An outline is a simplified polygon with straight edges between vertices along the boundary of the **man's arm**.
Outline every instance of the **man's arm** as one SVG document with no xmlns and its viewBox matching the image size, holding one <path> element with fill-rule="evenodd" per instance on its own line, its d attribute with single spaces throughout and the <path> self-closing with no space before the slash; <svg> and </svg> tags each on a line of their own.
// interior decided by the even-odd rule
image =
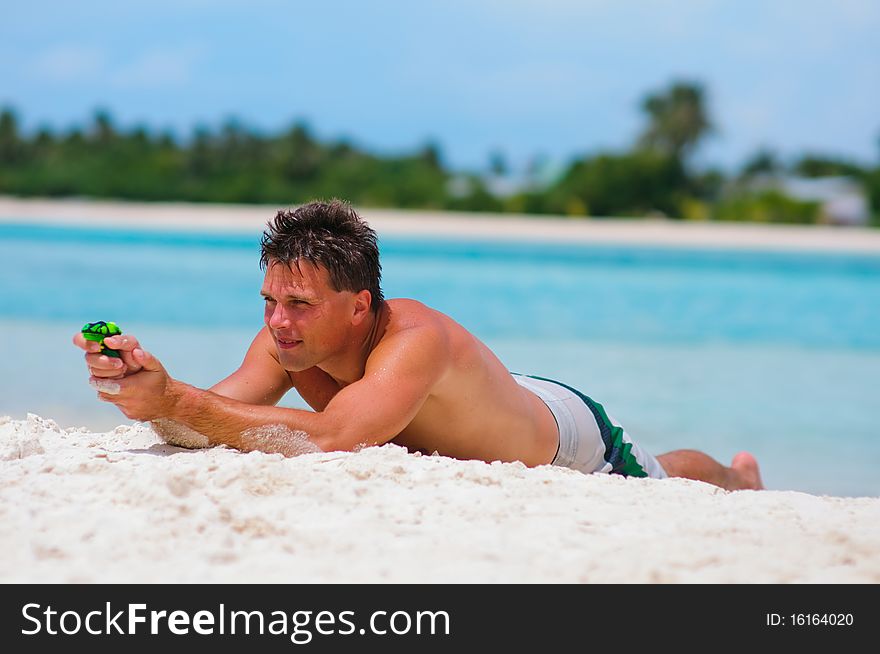
<svg viewBox="0 0 880 654">
<path fill-rule="evenodd" d="M 254 338 L 240 367 L 228 377 L 209 389 L 216 394 L 251 404 L 275 405 L 291 387 L 295 387 L 302 397 L 316 410 L 322 410 L 339 388 L 335 381 L 327 374 L 316 368 L 298 373 L 290 373 L 284 370 L 277 358 L 274 342 L 264 327 Z M 112 380 L 113 385 L 118 387 L 117 380 L 141 371 L 141 363 L 134 358 L 133 352 L 140 347 L 138 339 L 130 334 L 105 339 L 106 344 L 120 351 L 121 359 L 100 354 L 100 344 L 85 340 L 78 331 L 73 340 L 74 344 L 86 351 L 86 362 L 94 380 L 98 381 L 97 388 L 106 390 L 109 386 L 100 380 Z M 163 440 L 171 444 L 191 448 L 210 446 L 208 437 L 189 427 L 170 418 L 158 418 L 151 421 L 151 426 Z"/>
<path fill-rule="evenodd" d="M 254 338 L 239 368 L 223 380 L 211 387 L 210 391 L 222 396 L 254 404 L 275 405 L 291 387 L 291 381 L 274 354 L 274 344 L 265 327 Z M 165 442 L 177 446 L 191 448 L 201 448 L 210 446 L 210 439 L 204 434 L 170 418 L 157 418 L 151 421 L 151 427 Z"/>
<path fill-rule="evenodd" d="M 211 445 L 224 444 L 244 451 L 257 450 L 297 454 L 307 441 L 324 451 L 350 450 L 357 446 L 380 444 L 391 440 L 411 422 L 448 366 L 448 344 L 433 328 L 421 327 L 406 330 L 379 345 L 368 358 L 364 378 L 340 390 L 330 399 L 323 411 L 315 412 L 271 406 L 261 406 L 202 390 L 172 379 L 152 356 L 139 349 L 137 359 L 144 368 L 142 372 L 119 381 L 121 394 L 101 397 L 117 404 L 130 417 L 142 420 L 166 419 L 175 421 L 209 437 Z"/>
<path fill-rule="evenodd" d="M 216 394 L 250 404 L 263 405 L 275 405 L 293 385 L 291 379 L 281 365 L 275 353 L 275 347 L 268 329 L 263 327 L 254 338 L 239 368 L 230 375 L 210 388 L 209 390 Z"/>
<path fill-rule="evenodd" d="M 315 410 L 322 410 L 339 389 L 338 384 L 325 372 L 317 368 L 313 368 L 295 373 L 284 370 L 279 361 L 275 344 L 267 328 L 264 327 L 256 336 L 249 349 L 241 366 L 229 376 L 208 389 L 213 393 L 250 404 L 265 405 L 275 405 L 291 388 L 295 388 L 305 401 Z"/>
</svg>

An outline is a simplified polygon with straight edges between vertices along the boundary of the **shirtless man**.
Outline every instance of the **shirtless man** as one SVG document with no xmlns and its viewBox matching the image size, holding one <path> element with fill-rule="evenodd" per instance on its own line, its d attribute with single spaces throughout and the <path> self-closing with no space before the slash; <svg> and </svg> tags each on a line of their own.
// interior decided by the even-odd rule
<svg viewBox="0 0 880 654">
<path fill-rule="evenodd" d="M 261 265 L 264 270 L 265 327 L 256 335 L 239 369 L 210 389 L 202 390 L 171 378 L 157 359 L 130 334 L 106 338 L 106 346 L 121 351 L 121 359 L 101 355 L 99 345 L 76 335 L 73 342 L 82 349 L 100 399 L 114 403 L 128 418 L 151 422 L 158 433 L 173 443 L 182 432 L 196 435 L 204 445 L 226 445 L 243 451 L 258 450 L 292 455 L 303 451 L 302 444 L 324 451 L 347 451 L 393 441 L 413 451 L 434 452 L 461 459 L 563 465 L 586 473 L 601 472 L 641 477 L 683 477 L 705 481 L 729 490 L 762 488 L 757 462 L 748 452 L 736 455 L 729 468 L 700 452 L 682 449 L 655 457 L 643 451 L 599 404 L 571 387 L 548 379 L 512 374 L 484 344 L 448 316 L 411 299 L 383 299 L 376 234 L 346 203 L 312 203 L 292 211 L 279 211 L 263 235 Z M 274 406 L 291 389 L 296 389 L 314 411 Z"/>
</svg>

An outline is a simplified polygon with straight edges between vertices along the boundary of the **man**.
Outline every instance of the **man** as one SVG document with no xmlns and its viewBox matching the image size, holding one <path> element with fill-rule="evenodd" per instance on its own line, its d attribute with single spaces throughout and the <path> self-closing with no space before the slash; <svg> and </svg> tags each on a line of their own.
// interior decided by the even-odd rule
<svg viewBox="0 0 880 654">
<path fill-rule="evenodd" d="M 392 441 L 414 451 L 434 452 L 461 459 L 520 461 L 529 466 L 554 463 L 587 473 L 600 472 L 643 477 L 677 476 L 705 481 L 729 490 L 762 488 L 757 463 L 749 453 L 739 453 L 728 468 L 698 451 L 680 450 L 654 457 L 641 450 L 599 404 L 571 387 L 548 379 L 512 374 L 484 344 L 451 318 L 411 299 L 383 299 L 376 234 L 345 202 L 311 203 L 292 211 L 279 211 L 262 236 L 261 266 L 264 270 L 265 327 L 256 335 L 239 369 L 206 392 L 171 378 L 156 358 L 141 348 L 134 335 L 106 338 L 106 346 L 121 351 L 121 359 L 99 354 L 100 345 L 75 335 L 73 343 L 82 348 L 100 399 L 114 403 L 131 419 L 149 421 L 168 442 L 203 446 L 224 444 L 243 451 L 258 450 L 290 455 L 306 451 L 348 451 Z M 315 411 L 276 407 L 276 403 L 293 387 Z"/>
</svg>

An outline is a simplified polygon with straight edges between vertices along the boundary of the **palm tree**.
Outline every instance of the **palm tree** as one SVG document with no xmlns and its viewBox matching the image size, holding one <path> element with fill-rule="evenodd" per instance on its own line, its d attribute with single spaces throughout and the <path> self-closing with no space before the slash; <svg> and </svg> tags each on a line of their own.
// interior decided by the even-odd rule
<svg viewBox="0 0 880 654">
<path fill-rule="evenodd" d="M 695 148 L 700 140 L 713 129 L 706 111 L 703 88 L 699 83 L 675 82 L 668 90 L 648 95 L 642 102 L 642 109 L 649 115 L 650 123 L 639 139 L 639 145 L 645 149 L 654 150 L 683 162 Z"/>
<path fill-rule="evenodd" d="M 5 163 L 12 164 L 17 162 L 23 154 L 24 150 L 24 144 L 20 136 L 17 117 L 11 108 L 4 107 L 0 115 L 0 165 Z"/>
</svg>

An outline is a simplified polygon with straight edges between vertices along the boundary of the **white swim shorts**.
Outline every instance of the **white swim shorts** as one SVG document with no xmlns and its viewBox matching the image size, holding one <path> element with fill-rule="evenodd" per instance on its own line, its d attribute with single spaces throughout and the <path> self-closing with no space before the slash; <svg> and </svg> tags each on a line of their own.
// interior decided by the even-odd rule
<svg viewBox="0 0 880 654">
<path fill-rule="evenodd" d="M 556 420 L 559 432 L 559 447 L 552 464 L 570 468 L 585 473 L 605 473 L 636 477 L 667 478 L 667 474 L 655 457 L 644 451 L 634 442 L 614 418 L 608 415 L 601 405 L 575 389 L 560 382 L 535 376 L 512 373 L 517 383 L 535 394 L 545 402 Z"/>
</svg>

